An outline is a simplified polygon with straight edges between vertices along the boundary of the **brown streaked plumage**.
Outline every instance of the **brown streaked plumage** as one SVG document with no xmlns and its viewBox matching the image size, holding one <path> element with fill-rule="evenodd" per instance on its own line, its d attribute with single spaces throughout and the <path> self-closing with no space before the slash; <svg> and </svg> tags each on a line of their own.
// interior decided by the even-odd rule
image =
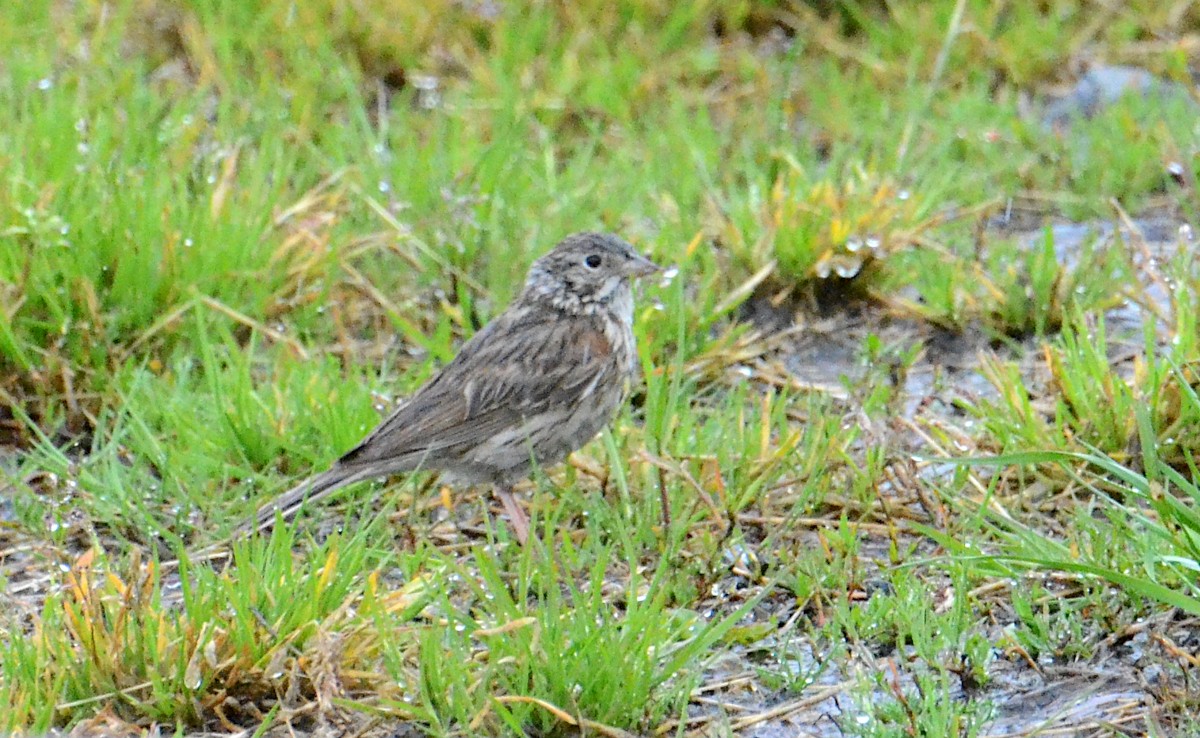
<svg viewBox="0 0 1200 738">
<path fill-rule="evenodd" d="M 596 435 L 619 409 L 638 367 L 632 327 L 633 309 L 632 280 L 660 269 L 614 234 L 582 233 L 570 236 L 532 264 L 522 292 L 508 308 L 463 345 L 456 356 L 354 448 L 325 470 L 261 507 L 246 528 L 267 530 L 279 515 L 289 519 L 303 506 L 354 482 L 417 469 L 438 470 L 446 481 L 459 484 L 492 483 L 522 544 L 527 536 L 528 522 L 511 493 L 511 484 L 529 474 L 534 463 L 543 466 L 555 464 Z"/>
</svg>

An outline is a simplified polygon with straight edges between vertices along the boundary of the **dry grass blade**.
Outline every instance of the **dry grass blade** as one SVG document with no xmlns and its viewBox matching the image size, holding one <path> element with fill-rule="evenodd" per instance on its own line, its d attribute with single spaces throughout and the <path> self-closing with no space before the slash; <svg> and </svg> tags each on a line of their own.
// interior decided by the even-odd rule
<svg viewBox="0 0 1200 738">
<path fill-rule="evenodd" d="M 770 720 L 780 719 L 821 703 L 834 696 L 845 692 L 850 685 L 848 682 L 818 689 L 815 694 L 800 697 L 756 714 L 743 716 L 731 721 L 730 726 L 733 730 L 742 730 Z"/>
<path fill-rule="evenodd" d="M 276 341 L 281 342 L 289 346 L 296 357 L 306 361 L 311 358 L 310 354 L 299 341 L 272 328 L 209 296 L 201 295 L 197 297 L 200 303 Z"/>
<path fill-rule="evenodd" d="M 582 717 L 576 718 L 560 708 L 544 700 L 532 697 L 515 695 L 502 695 L 494 698 L 498 702 L 506 704 L 513 703 L 522 703 L 535 705 L 551 713 L 555 718 L 568 725 L 597 733 L 608 738 L 636 738 L 636 735 L 621 729 L 599 723 Z"/>
<path fill-rule="evenodd" d="M 191 299 L 177 306 L 159 318 L 143 331 L 123 349 L 121 355 L 123 359 L 132 355 L 155 336 L 178 321 L 189 311 L 195 307 L 197 303 L 196 299 Z"/>
<path fill-rule="evenodd" d="M 450 262 L 413 233 L 411 229 L 400 222 L 390 211 L 374 198 L 363 194 L 364 200 L 372 211 L 394 230 L 400 239 L 413 246 L 447 273 L 452 274 L 478 294 L 487 294 L 488 290 L 470 275 Z M 390 250 L 405 259 L 416 269 L 423 269 L 424 265 L 411 254 L 398 248 L 393 244 L 389 244 Z"/>
<path fill-rule="evenodd" d="M 753 294 L 756 289 L 773 274 L 777 266 L 776 260 L 770 260 L 740 284 L 728 291 L 726 295 L 713 309 L 712 314 L 717 315 L 723 315 L 737 307 L 748 297 Z"/>
<path fill-rule="evenodd" d="M 271 221 L 274 228 L 281 228 L 306 213 L 316 210 L 323 210 L 322 205 L 326 202 L 332 188 L 337 183 L 343 178 L 346 170 L 338 170 L 325 177 L 316 185 L 304 193 L 291 205 L 276 214 Z"/>
</svg>

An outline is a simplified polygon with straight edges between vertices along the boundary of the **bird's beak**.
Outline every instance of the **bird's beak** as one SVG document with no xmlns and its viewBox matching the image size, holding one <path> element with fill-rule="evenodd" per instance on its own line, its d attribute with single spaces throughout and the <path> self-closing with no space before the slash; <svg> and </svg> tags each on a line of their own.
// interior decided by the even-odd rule
<svg viewBox="0 0 1200 738">
<path fill-rule="evenodd" d="M 635 277 L 645 277 L 663 271 L 663 268 L 647 258 L 639 254 L 636 254 L 628 263 L 626 268 L 629 274 Z"/>
</svg>

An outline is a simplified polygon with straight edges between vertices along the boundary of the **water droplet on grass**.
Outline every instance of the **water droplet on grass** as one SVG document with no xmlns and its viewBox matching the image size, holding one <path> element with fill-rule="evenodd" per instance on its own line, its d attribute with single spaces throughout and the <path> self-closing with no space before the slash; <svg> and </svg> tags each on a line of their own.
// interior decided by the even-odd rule
<svg viewBox="0 0 1200 738">
<path fill-rule="evenodd" d="M 679 274 L 679 269 L 676 267 L 668 267 L 662 274 L 659 284 L 660 289 L 670 286 L 673 281 Z"/>
<path fill-rule="evenodd" d="M 862 262 L 857 260 L 840 262 L 835 265 L 834 269 L 838 276 L 845 279 L 851 278 L 857 275 L 860 271 L 862 266 Z"/>
</svg>

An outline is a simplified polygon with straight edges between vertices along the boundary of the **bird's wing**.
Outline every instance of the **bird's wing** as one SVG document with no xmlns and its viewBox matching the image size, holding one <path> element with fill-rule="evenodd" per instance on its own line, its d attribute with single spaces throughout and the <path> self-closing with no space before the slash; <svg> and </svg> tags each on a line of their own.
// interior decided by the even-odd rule
<svg viewBox="0 0 1200 738">
<path fill-rule="evenodd" d="M 605 371 L 619 370 L 612 360 L 612 347 L 597 323 L 576 317 L 548 316 L 541 310 L 514 310 L 500 316 L 464 344 L 458 355 L 351 451 L 339 460 L 339 464 L 359 465 L 409 458 L 419 460 L 430 452 L 476 443 L 520 423 L 522 419 L 559 405 L 569 406 Z"/>
</svg>

